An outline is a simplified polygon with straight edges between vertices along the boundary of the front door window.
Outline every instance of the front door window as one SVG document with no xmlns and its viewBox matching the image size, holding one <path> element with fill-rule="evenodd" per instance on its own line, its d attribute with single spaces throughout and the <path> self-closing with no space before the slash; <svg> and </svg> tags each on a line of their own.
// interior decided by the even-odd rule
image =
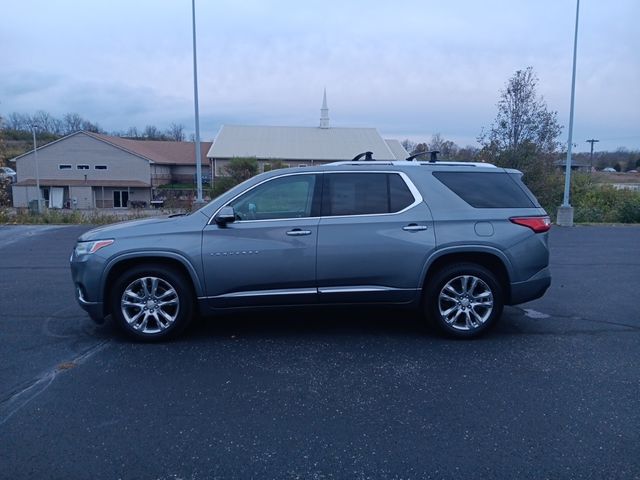
<svg viewBox="0 0 640 480">
<path fill-rule="evenodd" d="M 239 220 L 265 220 L 310 217 L 312 213 L 315 195 L 316 175 L 307 175 L 301 174 L 281 177 L 270 180 L 254 188 L 228 204 L 233 207 Z"/>
</svg>

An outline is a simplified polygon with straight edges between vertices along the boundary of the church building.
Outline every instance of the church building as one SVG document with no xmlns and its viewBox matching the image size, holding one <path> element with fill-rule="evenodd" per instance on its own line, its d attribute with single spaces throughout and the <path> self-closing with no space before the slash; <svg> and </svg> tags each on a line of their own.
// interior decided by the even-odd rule
<svg viewBox="0 0 640 480">
<path fill-rule="evenodd" d="M 384 139 L 375 128 L 358 128 L 334 127 L 330 125 L 329 113 L 325 89 L 323 97 L 319 127 L 260 126 L 246 125 L 222 125 L 207 155 L 209 159 L 214 176 L 224 176 L 224 166 L 234 157 L 252 157 L 257 159 L 260 172 L 269 171 L 275 162 L 288 167 L 304 167 L 316 164 L 352 160 L 356 155 L 370 150 L 376 160 L 404 160 L 409 155 L 398 140 Z"/>
</svg>

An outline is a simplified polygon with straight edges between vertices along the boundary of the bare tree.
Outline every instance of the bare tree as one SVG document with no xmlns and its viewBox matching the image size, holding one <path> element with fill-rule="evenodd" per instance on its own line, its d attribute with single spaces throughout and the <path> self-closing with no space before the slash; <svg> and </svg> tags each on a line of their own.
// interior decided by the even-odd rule
<svg viewBox="0 0 640 480">
<path fill-rule="evenodd" d="M 431 138 L 430 144 L 430 150 L 435 151 L 439 151 L 442 158 L 453 159 L 457 154 L 459 148 L 454 142 L 449 140 L 445 140 L 443 136 L 439 133 L 435 133 Z"/>
<path fill-rule="evenodd" d="M 133 126 L 128 128 L 124 135 L 124 136 L 129 138 L 136 139 L 140 138 L 141 136 L 137 128 L 138 127 Z"/>
<path fill-rule="evenodd" d="M 103 133 L 103 131 L 101 127 L 96 123 L 91 122 L 87 120 L 83 120 L 82 123 L 82 130 L 94 133 Z"/>
<path fill-rule="evenodd" d="M 162 135 L 158 128 L 152 125 L 147 125 L 144 130 L 142 136 L 149 140 L 158 140 L 162 138 Z"/>
<path fill-rule="evenodd" d="M 409 153 L 413 152 L 417 144 L 417 143 L 409 139 L 405 139 L 401 141 L 401 144 L 405 150 Z"/>
<path fill-rule="evenodd" d="M 10 113 L 5 121 L 7 129 L 19 131 L 24 130 L 29 130 L 30 119 L 27 115 L 16 112 Z"/>
<path fill-rule="evenodd" d="M 75 113 L 68 113 L 64 115 L 62 122 L 63 122 L 63 132 L 66 134 L 70 134 L 75 132 L 81 130 L 84 120 L 79 114 Z"/>
<path fill-rule="evenodd" d="M 469 145 L 465 147 L 459 148 L 455 154 L 454 159 L 458 161 L 476 161 L 478 155 L 480 150 L 476 147 Z"/>
<path fill-rule="evenodd" d="M 52 115 L 45 111 L 39 109 L 34 116 L 33 114 L 32 120 L 33 124 L 37 125 L 40 130 L 44 132 L 49 133 L 56 134 L 56 129 L 57 127 L 55 119 Z"/>
<path fill-rule="evenodd" d="M 429 151 L 429 147 L 427 143 L 422 142 L 415 144 L 415 145 L 413 149 L 410 153 L 413 155 L 417 153 Z"/>
<path fill-rule="evenodd" d="M 166 136 L 171 140 L 181 142 L 185 140 L 184 126 L 181 124 L 172 123 L 166 132 Z"/>
</svg>

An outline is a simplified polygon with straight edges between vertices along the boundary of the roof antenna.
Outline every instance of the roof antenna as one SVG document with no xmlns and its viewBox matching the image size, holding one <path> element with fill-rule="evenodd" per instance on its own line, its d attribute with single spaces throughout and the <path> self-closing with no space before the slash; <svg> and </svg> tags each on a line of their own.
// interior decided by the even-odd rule
<svg viewBox="0 0 640 480">
<path fill-rule="evenodd" d="M 430 154 L 430 158 L 429 163 L 433 163 L 437 162 L 437 155 L 441 152 L 439 151 L 436 150 L 432 151 L 423 151 L 410 156 L 406 158 L 406 161 L 412 161 L 416 158 L 423 155 Z"/>
<path fill-rule="evenodd" d="M 355 156 L 352 161 L 360 161 L 364 156 L 364 160 L 367 161 L 373 161 L 373 156 L 372 158 L 373 153 L 370 151 L 366 151 Z"/>
</svg>

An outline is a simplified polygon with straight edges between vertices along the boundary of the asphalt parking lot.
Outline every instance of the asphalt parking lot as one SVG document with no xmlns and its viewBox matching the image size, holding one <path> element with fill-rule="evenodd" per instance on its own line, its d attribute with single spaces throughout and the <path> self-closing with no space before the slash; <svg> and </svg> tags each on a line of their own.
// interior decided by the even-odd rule
<svg viewBox="0 0 640 480">
<path fill-rule="evenodd" d="M 551 234 L 553 285 L 544 298 L 516 308 L 507 307 L 503 320 L 491 334 L 473 342 L 444 339 L 423 327 L 416 315 L 390 310 L 279 311 L 275 314 L 244 314 L 200 321 L 177 341 L 158 345 L 131 344 L 108 325 L 96 326 L 75 303 L 67 260 L 76 238 L 86 227 L 0 227 L 0 478 L 72 479 L 77 478 L 133 479 L 286 478 L 316 479 L 455 478 L 640 478 L 640 227 L 553 227 Z"/>
</svg>

